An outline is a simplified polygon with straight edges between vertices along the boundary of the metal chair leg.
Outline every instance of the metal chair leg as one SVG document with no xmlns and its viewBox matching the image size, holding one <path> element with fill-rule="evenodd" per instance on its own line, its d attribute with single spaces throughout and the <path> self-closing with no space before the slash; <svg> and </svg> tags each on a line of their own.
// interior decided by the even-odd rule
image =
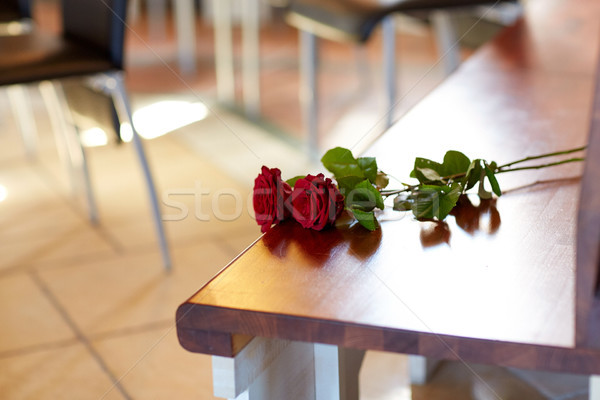
<svg viewBox="0 0 600 400">
<path fill-rule="evenodd" d="M 122 74 L 119 72 L 110 75 L 110 79 L 115 80 L 108 85 L 110 89 L 112 98 L 116 108 L 120 120 L 129 122 L 133 132 L 133 136 L 132 141 L 143 171 L 150 199 L 152 213 L 154 220 L 164 266 L 166 270 L 171 270 L 171 260 L 169 248 L 167 242 L 157 196 L 157 192 L 140 136 L 134 127 L 130 105 L 123 81 Z"/>
<path fill-rule="evenodd" d="M 382 22 L 383 44 L 383 68 L 384 82 L 387 98 L 388 106 L 386 112 L 386 128 L 388 128 L 392 125 L 396 98 L 396 88 L 397 84 L 396 73 L 395 47 L 396 43 L 396 37 L 395 26 L 393 16 L 387 16 Z"/>
<path fill-rule="evenodd" d="M 30 104 L 27 100 L 27 88 L 22 85 L 12 85 L 7 87 L 7 92 L 13 113 L 19 126 L 26 153 L 29 158 L 35 158 L 37 154 L 37 130 L 33 112 Z"/>
<path fill-rule="evenodd" d="M 98 213 L 92 186 L 87 162 L 84 149 L 82 145 L 76 128 L 74 124 L 62 86 L 58 83 L 50 81 L 43 81 L 38 85 L 48 111 L 51 124 L 54 132 L 58 150 L 61 157 L 67 165 L 75 193 L 77 192 L 79 187 L 78 183 L 80 176 L 83 183 L 88 209 L 89 219 L 94 224 L 98 222 Z"/>
<path fill-rule="evenodd" d="M 457 39 L 450 12 L 445 10 L 437 10 L 432 13 L 431 17 L 435 33 L 436 39 L 446 75 L 448 75 L 458 68 L 461 59 L 460 54 L 460 47 Z"/>
<path fill-rule="evenodd" d="M 318 130 L 317 76 L 318 62 L 317 58 L 318 46 L 317 37 L 309 32 L 303 31 L 299 31 L 300 37 L 300 100 L 303 111 L 303 116 L 308 137 L 308 144 L 310 153 L 312 157 L 318 158 L 319 147 Z"/>
</svg>

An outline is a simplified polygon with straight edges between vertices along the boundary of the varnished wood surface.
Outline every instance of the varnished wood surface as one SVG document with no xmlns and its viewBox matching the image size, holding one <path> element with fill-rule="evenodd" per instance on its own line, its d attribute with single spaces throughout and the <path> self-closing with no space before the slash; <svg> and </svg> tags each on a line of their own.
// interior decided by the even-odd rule
<svg viewBox="0 0 600 400">
<path fill-rule="evenodd" d="M 342 223 L 335 229 L 320 233 L 306 230 L 291 221 L 273 229 L 178 309 L 177 322 L 180 343 L 189 350 L 222 355 L 235 354 L 231 333 L 329 343 L 350 347 L 384 350 L 518 366 L 600 374 L 600 352 L 575 348 L 575 231 L 582 165 L 572 164 L 556 168 L 500 175 L 498 180 L 506 193 L 498 200 L 477 205 L 465 203 L 446 224 L 418 223 L 409 215 L 390 212 L 380 217 L 382 229 L 373 233 Z M 506 162 L 527 156 L 579 146 L 587 141 L 600 35 L 600 2 L 585 0 L 528 2 L 525 18 L 464 64 L 457 72 L 383 136 L 365 155 L 377 156 L 381 169 L 405 181 L 416 155 L 440 160 L 447 149 L 461 150 L 471 157 Z"/>
</svg>

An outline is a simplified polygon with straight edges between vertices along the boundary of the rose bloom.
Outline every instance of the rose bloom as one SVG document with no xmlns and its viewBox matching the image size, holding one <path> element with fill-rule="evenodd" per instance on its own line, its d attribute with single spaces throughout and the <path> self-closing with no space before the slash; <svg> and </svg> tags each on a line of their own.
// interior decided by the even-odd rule
<svg viewBox="0 0 600 400">
<path fill-rule="evenodd" d="M 292 197 L 292 214 L 295 220 L 299 222 L 304 228 L 311 228 L 319 231 L 333 224 L 344 208 L 344 198 L 330 178 L 324 178 L 324 174 L 318 174 L 317 176 L 309 175 L 297 181 L 293 190 Z"/>
<path fill-rule="evenodd" d="M 281 179 L 281 171 L 277 168 L 270 169 L 263 165 L 261 172 L 255 180 L 253 192 L 253 206 L 255 213 L 255 219 L 260 226 L 263 233 L 268 231 L 272 225 L 277 224 L 289 216 L 290 212 L 286 209 L 285 205 L 292 192 L 290 185 Z"/>
</svg>

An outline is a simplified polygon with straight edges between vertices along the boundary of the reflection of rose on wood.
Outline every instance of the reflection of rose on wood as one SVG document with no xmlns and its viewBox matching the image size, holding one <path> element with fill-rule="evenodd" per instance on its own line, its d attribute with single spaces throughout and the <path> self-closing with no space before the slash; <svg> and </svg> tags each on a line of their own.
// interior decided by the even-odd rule
<svg viewBox="0 0 600 400">
<path fill-rule="evenodd" d="M 466 232 L 472 235 L 478 231 L 483 231 L 489 234 L 494 234 L 499 229 L 501 222 L 501 218 L 496 206 L 497 199 L 481 199 L 478 206 L 473 205 L 468 196 L 462 195 L 459 199 L 456 206 L 451 213 L 455 218 L 457 225 Z M 482 217 L 487 217 L 487 224 L 482 224 Z"/>
</svg>

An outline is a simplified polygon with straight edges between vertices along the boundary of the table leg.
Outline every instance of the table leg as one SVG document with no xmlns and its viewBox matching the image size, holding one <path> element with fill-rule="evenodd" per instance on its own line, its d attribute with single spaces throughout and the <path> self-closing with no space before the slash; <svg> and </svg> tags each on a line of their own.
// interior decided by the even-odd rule
<svg viewBox="0 0 600 400">
<path fill-rule="evenodd" d="M 397 84 L 396 73 L 396 30 L 393 15 L 387 17 L 382 21 L 383 43 L 383 55 L 384 77 L 384 84 L 387 95 L 386 125 L 386 129 L 392 125 L 396 100 L 396 88 Z"/>
<path fill-rule="evenodd" d="M 461 60 L 460 51 L 460 46 L 457 39 L 450 12 L 443 10 L 437 10 L 432 12 L 431 19 L 433 23 L 439 55 L 443 64 L 446 75 L 448 75 L 458 68 Z"/>
<path fill-rule="evenodd" d="M 235 77 L 233 61 L 232 24 L 231 17 L 231 0 L 213 0 L 212 5 L 214 16 L 215 56 L 215 62 L 217 86 L 217 96 L 220 102 L 231 104 L 235 104 Z"/>
<path fill-rule="evenodd" d="M 260 39 L 259 35 L 260 27 L 259 11 L 260 3 L 256 0 L 242 0 L 242 38 L 243 54 L 242 65 L 243 87 L 243 96 L 244 108 L 246 116 L 251 119 L 258 119 L 260 115 Z"/>
<path fill-rule="evenodd" d="M 422 385 L 426 384 L 430 377 L 432 373 L 439 363 L 439 361 L 427 358 L 423 356 L 415 355 L 409 355 L 409 373 L 410 383 L 414 385 Z"/>
<path fill-rule="evenodd" d="M 591 377 L 590 375 L 589 394 L 589 400 L 600 400 L 600 375 L 592 375 Z"/>
<path fill-rule="evenodd" d="M 299 31 L 300 51 L 300 101 L 302 108 L 304 122 L 306 131 L 308 135 L 308 143 L 310 155 L 315 158 L 319 158 L 318 117 L 318 99 L 317 95 L 318 91 L 317 77 L 318 63 L 318 38 L 310 32 L 304 31 Z"/>
<path fill-rule="evenodd" d="M 174 0 L 173 4 L 174 8 L 178 48 L 178 60 L 180 69 L 183 73 L 190 74 L 196 71 L 196 39 L 195 10 L 193 0 Z"/>
<path fill-rule="evenodd" d="M 35 122 L 34 115 L 31 104 L 28 100 L 27 87 L 23 85 L 12 85 L 7 87 L 7 93 L 9 98 L 9 102 L 12 109 L 13 113 L 17 120 L 25 147 L 27 156 L 33 159 L 37 154 L 37 130 Z"/>
<path fill-rule="evenodd" d="M 337 346 L 261 338 L 255 338 L 233 358 L 213 356 L 213 383 L 215 396 L 238 400 L 274 400 L 278 399 L 303 400 L 358 400 L 358 373 L 365 351 L 338 348 Z"/>
</svg>

